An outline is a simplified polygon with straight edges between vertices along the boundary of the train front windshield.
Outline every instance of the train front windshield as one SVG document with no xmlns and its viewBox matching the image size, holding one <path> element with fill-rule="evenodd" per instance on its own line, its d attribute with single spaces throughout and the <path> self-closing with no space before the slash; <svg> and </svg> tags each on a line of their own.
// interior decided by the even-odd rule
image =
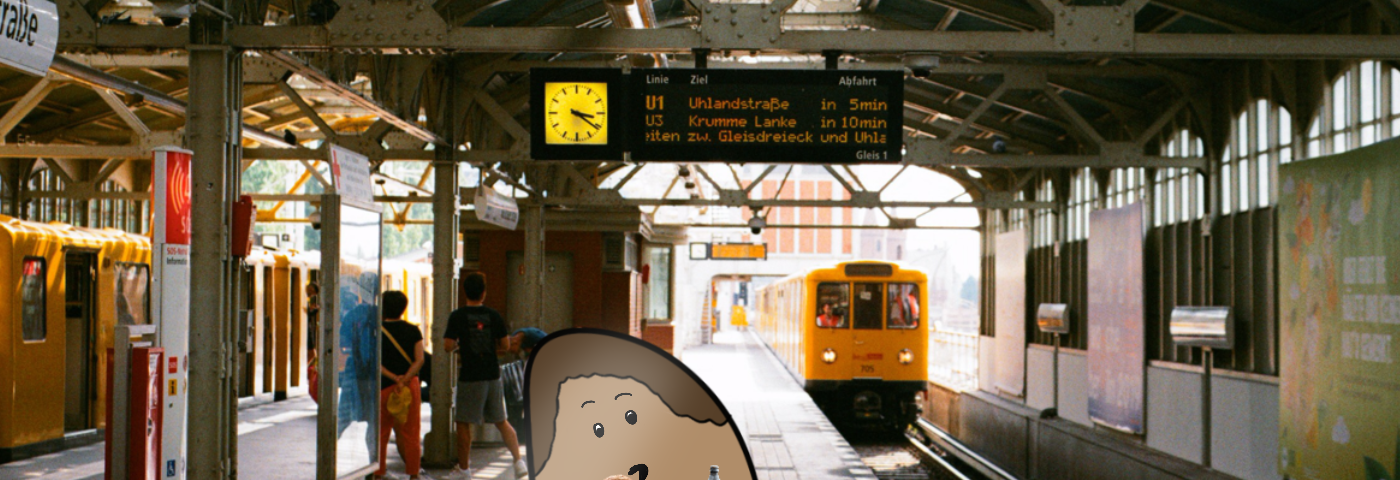
<svg viewBox="0 0 1400 480">
<path fill-rule="evenodd" d="M 918 329 L 922 318 L 920 292 L 919 285 L 912 283 L 857 282 L 853 284 L 828 282 L 817 285 L 815 325 L 824 328 L 889 329 Z M 854 285 L 854 297 L 850 293 Z"/>
</svg>

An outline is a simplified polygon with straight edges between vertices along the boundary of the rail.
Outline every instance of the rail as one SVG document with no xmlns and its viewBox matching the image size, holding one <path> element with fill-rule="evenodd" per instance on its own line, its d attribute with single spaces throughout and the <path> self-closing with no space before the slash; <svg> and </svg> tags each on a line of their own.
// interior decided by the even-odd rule
<svg viewBox="0 0 1400 480">
<path fill-rule="evenodd" d="M 963 463 L 987 478 L 993 480 L 1019 480 L 1019 479 L 971 450 L 949 434 L 926 420 L 921 418 L 917 420 L 916 425 L 930 441 L 957 458 Z M 917 444 L 921 443 L 911 437 L 911 441 Z M 926 445 L 923 449 L 927 449 Z"/>
<path fill-rule="evenodd" d="M 940 329 L 933 329 L 930 334 L 928 371 L 930 380 L 946 387 L 959 391 L 969 391 L 977 388 L 978 368 L 978 334 Z"/>
<path fill-rule="evenodd" d="M 933 451 L 919 438 L 911 433 L 906 433 L 906 437 L 911 444 L 924 455 L 930 459 L 951 475 L 958 480 L 972 480 L 946 460 L 940 455 Z"/>
</svg>

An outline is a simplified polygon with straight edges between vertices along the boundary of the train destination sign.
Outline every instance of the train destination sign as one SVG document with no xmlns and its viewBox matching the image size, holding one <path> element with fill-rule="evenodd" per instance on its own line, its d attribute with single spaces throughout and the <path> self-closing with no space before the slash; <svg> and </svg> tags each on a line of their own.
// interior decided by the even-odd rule
<svg viewBox="0 0 1400 480">
<path fill-rule="evenodd" d="M 903 73 L 896 71 L 638 69 L 631 72 L 630 150 L 634 160 L 708 160 L 790 162 L 877 163 L 900 162 L 902 149 Z"/>
<path fill-rule="evenodd" d="M 539 160 L 619 160 L 626 151 L 634 161 L 717 161 L 803 163 L 900 163 L 903 143 L 903 72 L 866 70 L 634 69 L 626 75 L 615 69 L 547 69 L 531 69 L 532 157 Z"/>
</svg>

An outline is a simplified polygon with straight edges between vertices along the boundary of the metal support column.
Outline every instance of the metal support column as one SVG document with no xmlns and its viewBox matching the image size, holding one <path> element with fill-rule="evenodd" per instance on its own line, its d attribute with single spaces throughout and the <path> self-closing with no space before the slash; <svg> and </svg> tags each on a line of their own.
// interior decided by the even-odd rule
<svg viewBox="0 0 1400 480">
<path fill-rule="evenodd" d="M 538 327 L 543 324 L 543 298 L 545 267 L 545 233 L 544 210 L 542 205 L 533 204 L 521 207 L 521 218 L 525 234 L 524 259 L 527 280 L 525 294 L 526 311 L 521 325 L 516 326 L 516 328 L 527 326 Z"/>
<path fill-rule="evenodd" d="M 426 465 L 446 467 L 450 465 L 455 456 L 452 414 L 452 391 L 454 356 L 442 350 L 449 315 L 456 308 L 459 270 L 457 250 L 460 225 L 459 167 L 453 157 L 455 146 L 436 148 L 434 161 L 433 236 L 433 327 L 430 335 L 436 354 L 432 359 L 433 380 L 430 397 L 432 407 L 431 429 L 426 436 L 424 453 Z M 457 145 L 455 120 L 457 116 L 456 95 L 448 94 L 443 99 L 446 113 L 441 115 L 443 120 L 436 133 L 450 140 L 449 145 Z M 455 76 L 450 68 L 445 91 L 455 92 Z"/>
<path fill-rule="evenodd" d="M 27 179 L 34 163 L 33 160 L 16 160 L 4 164 L 4 180 L 6 184 L 6 192 L 9 196 L 10 208 L 3 214 L 16 218 L 24 219 L 26 211 L 23 191 L 27 190 Z"/>
<path fill-rule="evenodd" d="M 215 480 L 236 478 L 236 396 L 231 375 L 234 305 L 232 296 L 237 290 L 237 264 L 229 258 L 230 205 L 238 193 L 241 147 L 238 142 L 240 123 L 232 112 L 240 111 L 242 83 L 241 63 L 235 51 L 221 44 L 226 27 L 222 19 L 197 16 L 191 20 L 189 104 L 186 123 L 187 146 L 193 151 L 192 170 L 192 220 L 191 270 L 190 293 L 190 349 L 188 429 L 188 478 Z"/>
</svg>

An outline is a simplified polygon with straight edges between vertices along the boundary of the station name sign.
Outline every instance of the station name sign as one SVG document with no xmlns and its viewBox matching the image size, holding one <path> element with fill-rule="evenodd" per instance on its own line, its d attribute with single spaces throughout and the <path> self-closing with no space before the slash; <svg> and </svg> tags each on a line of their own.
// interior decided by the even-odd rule
<svg viewBox="0 0 1400 480">
<path fill-rule="evenodd" d="M 56 50 L 59 25 L 56 3 L 46 0 L 0 0 L 0 63 L 33 75 L 44 76 L 49 68 Z"/>
<path fill-rule="evenodd" d="M 903 144 L 903 72 L 862 70 L 634 69 L 628 74 L 615 74 L 613 83 L 597 81 L 608 76 L 597 69 L 532 69 L 532 119 L 537 132 L 550 133 L 532 135 L 532 157 L 542 160 L 616 160 L 626 151 L 634 161 L 722 161 L 792 163 L 899 163 Z"/>
</svg>

